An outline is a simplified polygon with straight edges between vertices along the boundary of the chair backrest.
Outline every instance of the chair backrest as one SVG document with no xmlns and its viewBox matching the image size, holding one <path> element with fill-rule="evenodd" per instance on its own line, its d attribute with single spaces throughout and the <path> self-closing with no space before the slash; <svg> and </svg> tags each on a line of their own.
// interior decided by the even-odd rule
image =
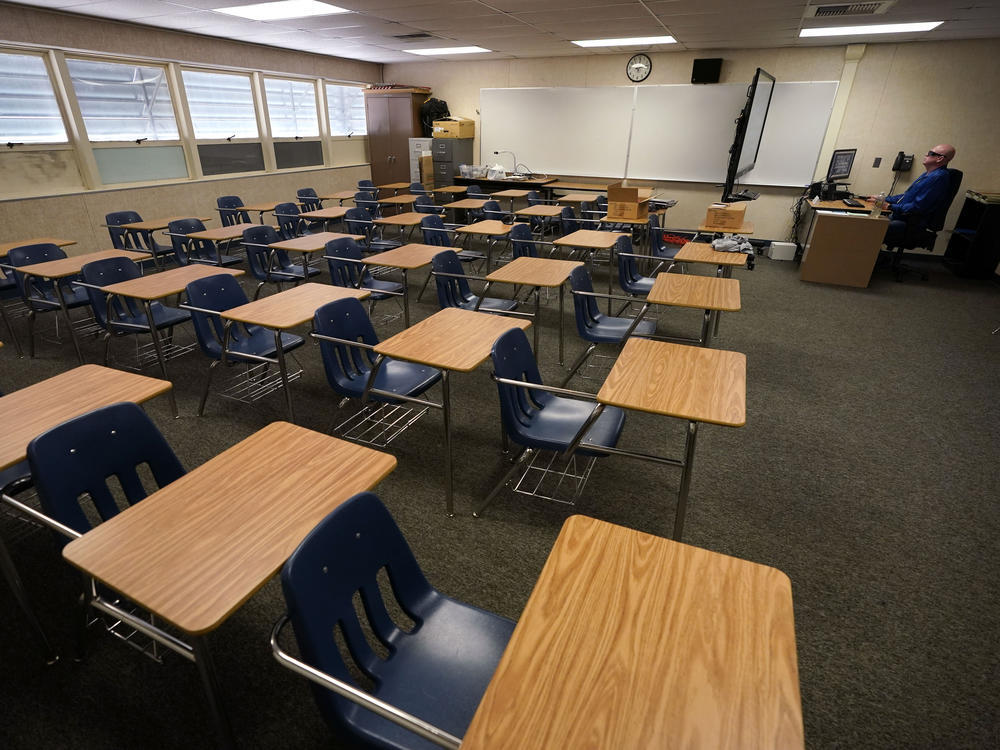
<svg viewBox="0 0 1000 750">
<path fill-rule="evenodd" d="M 586 340 L 590 340 L 591 329 L 599 324 L 604 315 L 599 311 L 598 300 L 593 296 L 573 294 L 575 318 L 579 335 Z M 585 266 L 577 266 L 571 272 L 569 278 L 572 291 L 592 293 L 593 289 L 591 277 Z"/>
<path fill-rule="evenodd" d="M 8 264 L 15 267 L 25 266 L 49 261 L 62 259 L 67 257 L 66 253 L 58 246 L 52 243 L 37 243 L 16 247 L 8 251 Z M 29 277 L 16 270 L 14 274 L 22 297 L 28 300 L 33 294 L 48 295 L 53 289 L 53 284 L 51 280 L 31 276 L 31 286 L 28 286 Z"/>
<path fill-rule="evenodd" d="M 467 281 L 464 275 L 461 263 L 456 252 L 452 250 L 445 250 L 435 255 L 432 259 L 432 270 L 438 273 L 450 274 L 446 276 L 435 276 L 436 287 L 439 304 L 442 309 L 449 307 L 461 307 L 463 303 L 467 303 L 473 296 Z"/>
<path fill-rule="evenodd" d="M 193 307 L 220 312 L 248 303 L 248 298 L 234 276 L 227 274 L 218 274 L 193 281 L 186 286 L 187 302 Z M 224 333 L 224 324 L 220 316 L 192 310 L 191 314 L 199 346 L 206 355 L 217 360 L 221 355 L 221 344 Z M 234 323 L 233 327 L 238 333 L 239 325 Z"/>
<path fill-rule="evenodd" d="M 302 204 L 304 211 L 312 211 L 322 209 L 322 204 L 315 189 L 311 188 L 303 188 L 297 190 L 296 194 L 299 202 Z"/>
<path fill-rule="evenodd" d="M 502 383 L 497 383 L 502 422 L 505 431 L 514 442 L 523 445 L 532 443 L 530 431 L 534 417 L 552 397 L 548 394 Z M 536 360 L 524 331 L 519 328 L 513 328 L 501 335 L 494 344 L 491 353 L 494 372 L 497 377 L 538 384 L 542 383 Z"/>
<path fill-rule="evenodd" d="M 563 236 L 567 235 L 580 229 L 580 224 L 575 215 L 574 209 L 570 206 L 564 206 L 561 210 L 559 218 L 560 222 L 560 231 Z"/>
<path fill-rule="evenodd" d="M 320 339 L 320 351 L 328 383 L 335 392 L 344 397 L 358 398 L 363 392 L 375 358 L 372 351 Z M 325 304 L 315 311 L 313 323 L 315 332 L 321 335 L 358 342 L 374 346 L 380 341 L 361 302 L 354 298 L 343 298 Z"/>
<path fill-rule="evenodd" d="M 423 244 L 435 246 L 448 247 L 452 246 L 451 234 L 446 229 L 443 221 L 440 215 L 434 214 L 425 216 L 421 220 L 421 227 L 423 238 Z"/>
<path fill-rule="evenodd" d="M 414 208 L 416 212 L 423 213 L 438 213 L 438 207 L 431 196 L 426 194 L 418 194 L 414 202 Z"/>
<path fill-rule="evenodd" d="M 948 191 L 945 198 L 933 211 L 928 218 L 927 226 L 932 232 L 937 232 L 943 229 L 947 214 L 960 188 L 964 173 L 960 170 L 948 168 L 947 171 L 949 180 Z"/>
<path fill-rule="evenodd" d="M 80 505 L 80 497 L 88 494 L 102 522 L 120 512 L 108 480 L 115 477 L 130 506 L 148 495 L 137 468 L 147 466 L 158 489 L 184 475 L 184 469 L 165 439 L 143 410 L 136 403 L 124 402 L 104 407 L 67 421 L 39 435 L 27 446 L 27 455 L 43 510 L 49 516 L 80 533 L 85 533 L 93 526 Z"/>
<path fill-rule="evenodd" d="M 526 200 L 529 206 L 538 204 L 542 202 L 542 198 L 538 192 L 534 190 L 527 192 Z"/>
<path fill-rule="evenodd" d="M 172 249 L 179 265 L 188 265 L 190 261 L 189 257 L 213 259 L 214 243 L 209 240 L 194 240 L 174 235 L 182 235 L 206 230 L 202 220 L 195 218 L 186 218 L 172 221 L 168 223 L 168 232 L 170 236 Z"/>
<path fill-rule="evenodd" d="M 135 230 L 129 230 L 121 228 L 121 224 L 128 224 L 142 221 L 141 217 L 136 211 L 119 211 L 105 214 L 105 221 L 113 247 L 117 249 L 148 249 L 144 241 L 143 243 L 142 233 Z"/>
<path fill-rule="evenodd" d="M 372 218 L 381 218 L 380 205 L 377 201 L 375 193 L 363 191 L 360 191 L 355 194 L 354 199 L 355 207 L 366 209 Z"/>
<path fill-rule="evenodd" d="M 305 221 L 299 216 L 300 212 L 297 205 L 291 202 L 287 202 L 279 204 L 275 207 L 274 212 L 278 222 L 278 226 L 277 230 L 282 239 L 287 240 L 300 236 L 305 231 Z"/>
<path fill-rule="evenodd" d="M 344 221 L 347 233 L 351 234 L 368 236 L 371 234 L 373 227 L 371 215 L 363 207 L 354 207 L 348 209 L 344 216 Z"/>
<path fill-rule="evenodd" d="M 230 226 L 242 223 L 251 223 L 250 217 L 248 212 L 244 210 L 239 210 L 245 205 L 240 197 L 230 195 L 217 198 L 217 206 L 220 210 L 220 218 L 223 226 Z"/>
<path fill-rule="evenodd" d="M 616 240 L 615 251 L 618 255 L 619 284 L 627 293 L 636 294 L 642 291 L 636 287 L 636 284 L 646 278 L 639 271 L 636 259 L 629 254 L 633 253 L 631 240 L 626 234 Z"/>
<path fill-rule="evenodd" d="M 377 639 L 386 644 L 399 643 L 421 629 L 421 605 L 436 596 L 394 520 L 375 495 L 365 491 L 341 503 L 309 533 L 282 568 L 281 583 L 288 613 L 303 660 L 340 680 L 360 687 L 351 670 L 358 667 L 371 678 L 376 670 L 390 678 L 394 648 L 385 659 L 372 649 L 354 606 L 354 596 L 360 595 L 368 622 Z M 312 691 L 323 717 L 334 727 L 352 729 L 371 714 L 329 690 L 319 688 Z M 397 625 L 389 613 L 378 582 L 379 573 L 385 570 L 392 594 L 401 609 L 416 621 L 413 628 L 405 630 Z M 399 706 L 412 713 L 420 714 L 420 691 L 414 686 L 389 686 L 398 694 L 409 694 L 408 704 Z M 333 635 L 339 628 L 353 665 L 346 664 Z M 435 661 L 429 653 L 425 658 L 429 668 Z M 429 744 L 414 737 L 414 741 L 422 747 Z M 458 629 L 454 637 L 462 639 Z"/>
<path fill-rule="evenodd" d="M 411 182 L 408 188 L 408 193 L 415 195 L 422 195 L 428 192 L 420 182 Z"/>
<path fill-rule="evenodd" d="M 359 190 L 371 193 L 373 197 L 377 196 L 378 189 L 372 181 L 367 179 L 363 179 L 358 181 L 357 186 Z"/>
<path fill-rule="evenodd" d="M 90 262 L 82 266 L 80 276 L 85 283 L 97 286 L 104 286 L 141 277 L 140 268 L 131 260 L 123 257 L 113 257 Z M 102 290 L 85 287 L 95 318 L 102 327 L 108 328 L 108 309 L 107 296 Z M 137 300 L 116 296 L 112 298 L 111 312 L 114 318 L 139 316 L 142 312 Z"/>
<path fill-rule="evenodd" d="M 290 264 L 287 252 L 283 250 L 270 250 L 266 246 L 283 240 L 274 227 L 270 226 L 257 226 L 244 230 L 242 237 L 243 243 L 252 275 L 259 281 L 266 281 L 270 279 L 268 270 L 289 268 Z M 272 252 L 274 253 L 272 263 L 271 258 Z"/>
<path fill-rule="evenodd" d="M 512 247 L 512 253 L 515 258 L 524 256 L 533 257 L 538 257 L 538 251 L 531 232 L 529 224 L 519 223 L 515 223 L 509 235 Z"/>
<path fill-rule="evenodd" d="M 502 209 L 498 201 L 494 200 L 487 200 L 482 209 L 482 213 L 485 219 L 490 220 L 497 220 L 502 221 L 508 216 Z"/>
<path fill-rule="evenodd" d="M 366 285 L 371 279 L 371 275 L 367 267 L 356 261 L 361 261 L 363 257 L 362 247 L 355 240 L 348 238 L 341 238 L 326 243 L 324 255 L 329 256 L 327 260 L 332 284 L 336 286 L 355 288 Z"/>
<path fill-rule="evenodd" d="M 467 186 L 466 196 L 469 198 L 486 199 L 490 196 L 484 192 L 478 184 L 471 184 Z"/>
</svg>

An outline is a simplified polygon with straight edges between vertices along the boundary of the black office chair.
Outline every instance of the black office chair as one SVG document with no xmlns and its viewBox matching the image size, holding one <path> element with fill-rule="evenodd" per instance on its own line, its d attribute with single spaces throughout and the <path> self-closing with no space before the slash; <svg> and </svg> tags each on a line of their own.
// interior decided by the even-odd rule
<svg viewBox="0 0 1000 750">
<path fill-rule="evenodd" d="M 948 168 L 949 185 L 947 195 L 929 216 L 925 227 L 907 227 L 902 241 L 897 244 L 887 245 L 887 251 L 891 258 L 891 269 L 897 281 L 902 281 L 907 273 L 917 273 L 925 282 L 929 275 L 924 271 L 920 271 L 902 262 L 904 251 L 918 249 L 933 250 L 937 237 L 937 233 L 943 228 L 946 217 L 952 203 L 959 190 L 963 177 L 963 171 Z"/>
</svg>

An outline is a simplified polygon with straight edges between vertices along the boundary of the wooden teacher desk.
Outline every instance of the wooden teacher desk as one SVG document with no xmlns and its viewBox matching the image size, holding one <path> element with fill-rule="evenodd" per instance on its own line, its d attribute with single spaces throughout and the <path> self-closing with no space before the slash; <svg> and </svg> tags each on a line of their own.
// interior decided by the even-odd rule
<svg viewBox="0 0 1000 750">
<path fill-rule="evenodd" d="M 779 570 L 578 515 L 566 520 L 461 745 L 463 750 L 541 750 L 583 748 L 594 750 L 642 750 L 673 748 L 703 748 L 707 750 L 803 749 L 804 745 L 791 587 L 788 577 Z"/>
<path fill-rule="evenodd" d="M 805 281 L 860 287 L 868 286 L 889 222 L 887 218 L 881 217 L 873 218 L 864 214 L 842 212 L 817 210 L 807 238 L 800 268 L 800 278 Z"/>
<path fill-rule="evenodd" d="M 396 459 L 391 455 L 283 422 L 274 422 L 65 546 L 63 554 L 66 560 L 191 636 L 193 652 L 189 657 L 197 663 L 222 741 L 232 747 L 234 739 L 222 703 L 205 636 L 217 628 L 275 574 L 305 536 L 332 510 L 356 493 L 371 489 L 396 467 Z"/>
</svg>

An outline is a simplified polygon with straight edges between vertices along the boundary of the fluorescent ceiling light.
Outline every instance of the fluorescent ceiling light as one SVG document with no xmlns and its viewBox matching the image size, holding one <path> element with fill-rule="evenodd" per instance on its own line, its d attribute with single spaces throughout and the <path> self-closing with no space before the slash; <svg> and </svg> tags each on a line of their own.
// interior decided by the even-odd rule
<svg viewBox="0 0 1000 750">
<path fill-rule="evenodd" d="M 427 49 L 408 49 L 403 51 L 413 54 L 422 55 L 440 55 L 463 54 L 485 53 L 493 51 L 488 49 L 476 46 L 467 46 L 465 47 L 437 48 Z"/>
<path fill-rule="evenodd" d="M 217 12 L 232 15 L 254 20 L 278 20 L 346 13 L 352 12 L 346 9 L 314 0 L 282 0 L 274 2 L 268 2 L 242 6 L 211 9 Z"/>
<path fill-rule="evenodd" d="M 641 37 L 606 39 L 597 39 L 572 41 L 573 44 L 583 47 L 601 47 L 624 46 L 666 44 L 676 43 L 675 37 L 669 36 L 653 36 L 651 37 Z"/>
<path fill-rule="evenodd" d="M 931 22 L 925 22 L 890 24 L 818 28 L 802 29 L 799 37 L 839 36 L 848 35 L 861 35 L 895 33 L 920 32 L 929 31 L 941 25 L 944 21 L 935 21 Z"/>
</svg>

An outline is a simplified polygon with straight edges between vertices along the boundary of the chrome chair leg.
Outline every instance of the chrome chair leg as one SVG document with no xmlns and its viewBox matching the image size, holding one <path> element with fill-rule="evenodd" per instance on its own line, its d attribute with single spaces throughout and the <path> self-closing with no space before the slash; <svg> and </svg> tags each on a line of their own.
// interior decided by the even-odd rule
<svg viewBox="0 0 1000 750">
<path fill-rule="evenodd" d="M 23 353 L 20 342 L 15 333 L 8 315 L 7 314 L 2 302 L 0 302 L 0 317 L 2 317 L 11 340 L 14 344 L 18 358 L 23 358 Z"/>
<path fill-rule="evenodd" d="M 590 355 L 596 348 L 597 343 L 591 343 L 588 347 L 578 358 L 572 365 L 567 376 L 560 385 L 561 388 L 565 388 L 572 378 Z"/>
<path fill-rule="evenodd" d="M 485 509 L 491 504 L 496 497 L 507 485 L 515 474 L 519 469 L 524 460 L 528 459 L 534 452 L 532 448 L 522 447 L 521 451 L 514 458 L 511 465 L 484 500 L 473 510 L 473 517 L 480 518 Z"/>
<path fill-rule="evenodd" d="M 35 357 L 35 336 L 34 332 L 35 320 L 37 314 L 34 309 L 29 309 L 28 318 L 29 355 L 30 359 Z"/>
<path fill-rule="evenodd" d="M 203 390 L 198 409 L 198 415 L 199 417 L 203 416 L 215 368 L 219 364 L 220 360 L 214 360 L 210 366 L 208 376 Z"/>
</svg>

